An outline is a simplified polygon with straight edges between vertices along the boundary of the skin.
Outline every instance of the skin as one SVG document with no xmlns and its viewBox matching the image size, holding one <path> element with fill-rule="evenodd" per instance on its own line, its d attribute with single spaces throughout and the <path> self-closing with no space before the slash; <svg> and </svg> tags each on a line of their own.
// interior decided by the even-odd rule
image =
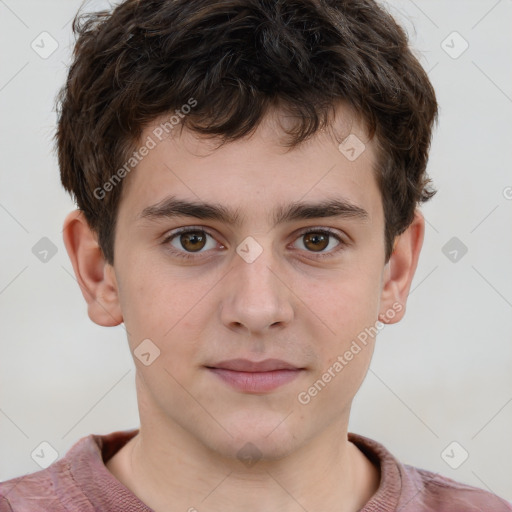
<svg viewBox="0 0 512 512">
<path fill-rule="evenodd" d="M 340 106 L 333 126 L 338 135 L 356 134 L 367 146 L 355 161 L 349 161 L 339 150 L 331 132 L 320 132 L 296 149 L 288 150 L 280 144 L 286 118 L 276 111 L 267 116 L 252 136 L 215 149 L 214 143 L 187 130 L 176 131 L 152 150 L 124 180 L 115 238 L 115 259 L 113 267 L 105 262 L 95 236 L 78 210 L 68 214 L 64 226 L 64 241 L 88 307 L 89 318 L 99 325 L 114 326 L 124 321 L 132 354 L 143 340 L 150 339 L 161 353 L 148 367 L 134 356 L 141 432 L 107 462 L 108 470 L 155 512 L 196 509 L 200 511 L 358 511 L 379 487 L 380 472 L 355 445 L 346 440 L 351 403 L 367 372 L 374 347 L 374 338 L 305 405 L 296 398 L 323 375 L 366 327 L 374 326 L 377 320 L 391 324 L 401 320 L 423 242 L 425 220 L 418 210 L 410 227 L 396 239 L 391 259 L 385 262 L 383 205 L 374 175 L 375 147 L 348 109 Z M 294 380 L 268 393 L 247 393 L 233 389 L 204 366 L 234 357 L 255 360 L 278 358 L 304 368 Z M 239 211 L 240 226 L 216 220 L 181 217 L 153 220 L 139 218 L 141 211 L 171 195 L 182 200 L 211 202 Z M 366 210 L 368 218 L 344 217 L 301 219 L 274 225 L 268 213 L 294 202 L 318 202 L 327 199 L 344 199 Z M 186 252 L 179 235 L 170 241 L 164 240 L 177 229 L 186 226 L 205 230 L 212 235 L 200 252 L 189 252 L 191 259 L 179 258 L 172 250 Z M 255 238 L 263 252 L 250 264 L 237 254 L 236 247 L 248 236 Z M 344 243 L 331 236 L 320 249 L 305 236 L 321 228 L 333 230 Z M 257 461 L 249 468 L 236 454 L 248 441 L 257 448 Z M 143 131 L 142 142 L 158 124 L 158 120 Z"/>
</svg>

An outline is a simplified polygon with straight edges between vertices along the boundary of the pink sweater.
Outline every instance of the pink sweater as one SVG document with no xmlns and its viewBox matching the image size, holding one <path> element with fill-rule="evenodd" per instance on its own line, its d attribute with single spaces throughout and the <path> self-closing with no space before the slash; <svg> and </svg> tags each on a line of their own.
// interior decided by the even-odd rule
<svg viewBox="0 0 512 512">
<path fill-rule="evenodd" d="M 79 440 L 64 457 L 56 461 L 46 469 L 0 483 L 0 512 L 154 512 L 109 472 L 104 463 L 130 439 L 137 434 L 138 429 L 126 431 L 119 431 L 106 435 L 90 435 Z M 381 466 L 381 482 L 378 490 L 360 512 L 512 512 L 511 504 L 489 492 L 465 485 L 431 472 L 400 463 L 384 446 L 364 436 L 349 433 L 348 438 L 375 463 Z"/>
</svg>

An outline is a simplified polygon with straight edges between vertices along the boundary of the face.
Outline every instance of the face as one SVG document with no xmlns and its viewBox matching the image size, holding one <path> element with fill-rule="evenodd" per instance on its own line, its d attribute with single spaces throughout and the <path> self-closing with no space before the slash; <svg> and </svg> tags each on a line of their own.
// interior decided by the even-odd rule
<svg viewBox="0 0 512 512">
<path fill-rule="evenodd" d="M 141 425 L 157 422 L 165 430 L 180 432 L 190 440 L 225 456 L 234 457 L 247 442 L 254 444 L 262 457 L 279 458 L 334 429 L 346 429 L 351 402 L 366 374 L 373 350 L 373 336 L 364 335 L 392 305 L 382 300 L 384 269 L 384 217 L 381 198 L 373 172 L 375 149 L 362 128 L 340 108 L 336 124 L 341 132 L 355 134 L 367 146 L 357 159 L 348 159 L 329 135 L 321 133 L 298 148 L 287 150 L 280 143 L 282 135 L 275 116 L 267 117 L 252 137 L 219 147 L 184 130 L 158 143 L 125 180 L 116 229 L 114 269 L 121 309 L 132 353 L 147 353 L 136 363 Z M 146 128 L 141 141 L 153 136 L 157 122 Z"/>
</svg>

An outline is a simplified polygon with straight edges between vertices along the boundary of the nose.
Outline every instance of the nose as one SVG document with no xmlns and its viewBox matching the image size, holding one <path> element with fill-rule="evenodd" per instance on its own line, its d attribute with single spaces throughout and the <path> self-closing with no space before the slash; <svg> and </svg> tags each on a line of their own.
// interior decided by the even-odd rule
<svg viewBox="0 0 512 512">
<path fill-rule="evenodd" d="M 250 334 L 263 333 L 271 329 L 281 329 L 290 323 L 294 315 L 294 310 L 291 301 L 293 294 L 286 282 L 286 278 L 273 258 L 270 250 L 265 250 L 252 264 L 245 261 L 237 255 L 235 256 L 234 267 L 229 274 L 229 284 L 226 284 L 221 308 L 221 322 L 231 330 L 244 331 Z"/>
</svg>

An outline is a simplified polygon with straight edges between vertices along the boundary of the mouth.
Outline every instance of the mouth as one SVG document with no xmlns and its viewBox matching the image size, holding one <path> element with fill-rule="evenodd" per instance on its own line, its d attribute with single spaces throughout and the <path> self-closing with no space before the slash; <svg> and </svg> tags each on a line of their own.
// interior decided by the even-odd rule
<svg viewBox="0 0 512 512">
<path fill-rule="evenodd" d="M 276 389 L 290 382 L 299 376 L 305 369 L 281 360 L 273 359 L 269 359 L 257 362 L 244 359 L 232 359 L 234 360 L 223 361 L 210 366 L 205 366 L 209 371 L 224 382 L 238 391 L 246 393 L 265 393 Z"/>
</svg>

